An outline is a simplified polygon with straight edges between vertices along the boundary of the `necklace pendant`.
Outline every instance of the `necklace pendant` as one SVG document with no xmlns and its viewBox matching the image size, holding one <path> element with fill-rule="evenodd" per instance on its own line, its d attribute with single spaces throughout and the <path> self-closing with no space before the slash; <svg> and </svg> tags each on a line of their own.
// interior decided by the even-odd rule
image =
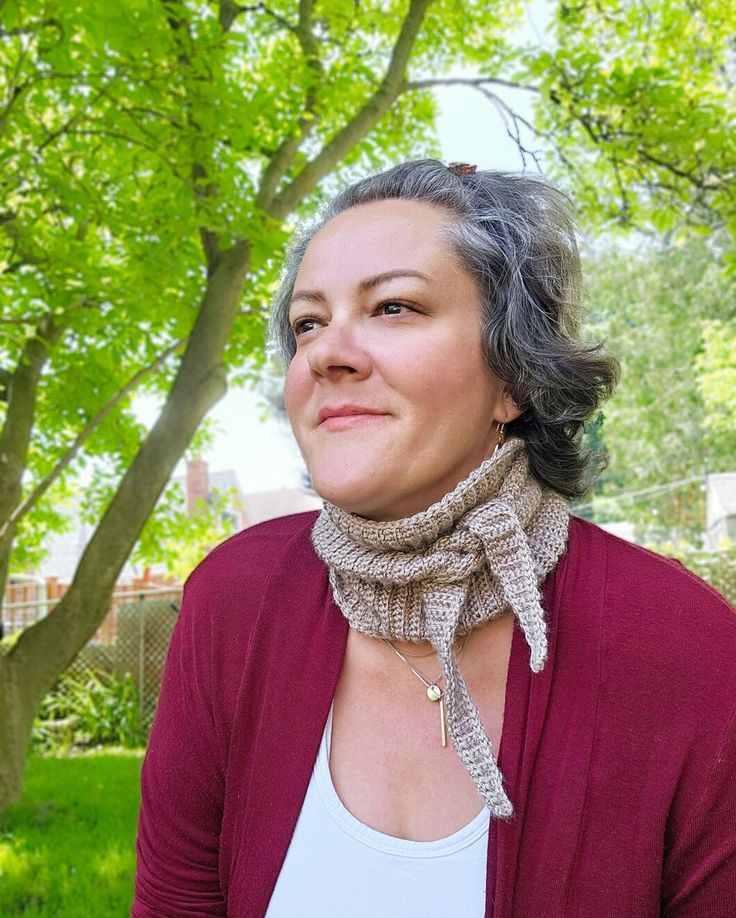
<svg viewBox="0 0 736 918">
<path fill-rule="evenodd" d="M 441 701 L 442 697 L 442 691 L 436 684 L 432 683 L 427 688 L 427 696 L 430 701 L 435 702 Z"/>
<path fill-rule="evenodd" d="M 445 712 L 444 698 L 442 696 L 439 701 L 440 715 L 441 739 L 441 744 L 443 748 L 447 747 L 447 734 Z"/>
</svg>

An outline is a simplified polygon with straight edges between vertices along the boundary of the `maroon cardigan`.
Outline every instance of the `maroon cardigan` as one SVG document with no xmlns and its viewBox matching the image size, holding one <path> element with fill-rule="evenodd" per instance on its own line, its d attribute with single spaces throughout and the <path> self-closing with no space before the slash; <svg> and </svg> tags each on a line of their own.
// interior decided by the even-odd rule
<svg viewBox="0 0 736 918">
<path fill-rule="evenodd" d="M 530 673 L 524 636 L 515 628 L 507 684 L 500 764 L 516 814 L 510 821 L 493 823 L 488 851 L 486 916 L 497 918 L 654 918 L 734 918 L 736 914 L 736 616 L 721 597 L 679 565 L 622 541 L 585 522 L 572 519 L 568 551 L 543 586 L 550 641 L 549 660 L 540 675 Z M 169 653 L 160 700 L 143 769 L 134 917 L 213 916 L 263 918 L 307 789 L 342 662 L 348 626 L 332 599 L 325 567 L 313 551 L 309 536 L 314 514 L 302 514 L 247 529 L 214 550 L 190 578 Z"/>
</svg>

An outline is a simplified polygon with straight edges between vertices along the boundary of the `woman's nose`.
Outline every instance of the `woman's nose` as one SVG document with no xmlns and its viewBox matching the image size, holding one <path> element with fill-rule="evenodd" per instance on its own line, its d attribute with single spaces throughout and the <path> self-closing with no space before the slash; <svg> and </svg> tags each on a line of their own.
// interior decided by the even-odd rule
<svg viewBox="0 0 736 918">
<path fill-rule="evenodd" d="M 308 361 L 311 372 L 316 376 L 331 379 L 344 375 L 360 377 L 369 375 L 371 362 L 369 353 L 360 339 L 359 330 L 353 321 L 338 320 L 334 319 L 322 327 L 316 334 L 308 349 Z"/>
</svg>

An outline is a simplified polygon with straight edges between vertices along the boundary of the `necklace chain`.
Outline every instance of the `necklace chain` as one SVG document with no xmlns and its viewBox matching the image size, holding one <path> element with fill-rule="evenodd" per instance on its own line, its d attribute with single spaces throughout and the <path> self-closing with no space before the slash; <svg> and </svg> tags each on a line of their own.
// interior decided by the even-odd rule
<svg viewBox="0 0 736 918">
<path fill-rule="evenodd" d="M 380 639 L 391 648 L 394 652 L 412 672 L 424 684 L 429 701 L 433 703 L 439 703 L 441 742 L 443 747 L 447 747 L 447 735 L 444 700 L 444 693 L 438 684 L 445 674 L 441 671 L 433 682 L 431 681 L 412 665 L 406 657 L 395 647 L 391 641 L 385 638 Z M 470 634 L 467 634 L 463 640 L 457 652 L 457 657 L 459 657 L 468 641 Z"/>
<path fill-rule="evenodd" d="M 423 683 L 425 687 L 436 686 L 439 681 L 444 675 L 442 671 L 438 674 L 435 680 L 431 681 L 413 666 L 406 657 L 410 655 L 402 653 L 395 647 L 391 641 L 385 638 L 380 638 L 384 643 L 391 648 L 394 652 Z M 467 642 L 469 635 L 466 635 L 457 651 L 458 658 L 463 650 Z M 432 655 L 431 653 L 419 655 L 411 655 L 421 658 Z"/>
</svg>

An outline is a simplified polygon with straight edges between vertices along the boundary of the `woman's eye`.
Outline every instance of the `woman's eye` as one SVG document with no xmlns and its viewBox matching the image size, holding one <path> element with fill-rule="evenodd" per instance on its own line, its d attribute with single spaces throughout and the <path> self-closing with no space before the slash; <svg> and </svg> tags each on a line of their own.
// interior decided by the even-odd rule
<svg viewBox="0 0 736 918">
<path fill-rule="evenodd" d="M 306 317 L 296 320 L 292 325 L 292 329 L 295 336 L 298 336 L 312 330 L 318 325 L 318 321 L 313 318 Z"/>
<path fill-rule="evenodd" d="M 379 308 L 379 311 L 386 315 L 399 315 L 406 311 L 410 308 L 401 302 L 393 301 L 388 301 L 381 304 Z"/>
</svg>

